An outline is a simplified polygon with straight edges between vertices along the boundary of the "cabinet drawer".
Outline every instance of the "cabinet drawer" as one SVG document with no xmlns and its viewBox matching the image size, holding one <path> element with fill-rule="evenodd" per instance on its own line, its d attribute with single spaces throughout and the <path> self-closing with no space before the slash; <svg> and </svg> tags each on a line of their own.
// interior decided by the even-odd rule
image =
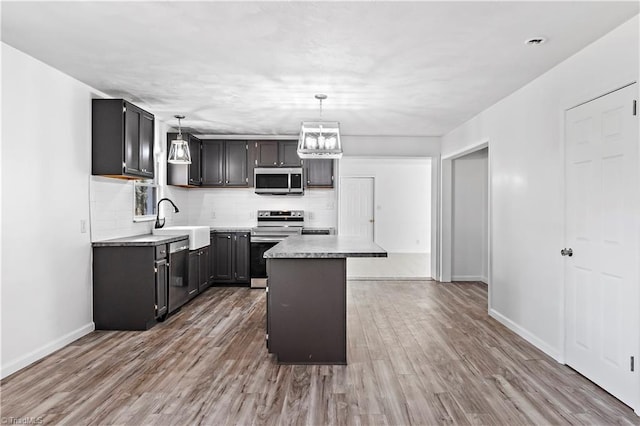
<svg viewBox="0 0 640 426">
<path fill-rule="evenodd" d="M 155 249 L 155 259 L 158 260 L 165 259 L 167 256 L 167 244 L 163 244 L 158 246 Z"/>
</svg>

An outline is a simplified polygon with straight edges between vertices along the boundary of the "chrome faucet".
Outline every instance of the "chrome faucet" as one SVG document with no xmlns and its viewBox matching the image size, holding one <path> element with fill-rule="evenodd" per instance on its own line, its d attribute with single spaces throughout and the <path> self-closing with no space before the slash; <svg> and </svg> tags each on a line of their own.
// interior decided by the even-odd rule
<svg viewBox="0 0 640 426">
<path fill-rule="evenodd" d="M 165 224 L 166 218 L 163 218 L 161 223 L 160 220 L 159 216 L 160 210 L 160 205 L 162 201 L 167 201 L 171 203 L 174 208 L 174 212 L 178 214 L 179 210 L 178 208 L 173 202 L 173 201 L 168 198 L 163 198 L 158 201 L 157 206 L 157 215 L 155 224 L 155 228 L 157 229 L 162 228 Z"/>
</svg>

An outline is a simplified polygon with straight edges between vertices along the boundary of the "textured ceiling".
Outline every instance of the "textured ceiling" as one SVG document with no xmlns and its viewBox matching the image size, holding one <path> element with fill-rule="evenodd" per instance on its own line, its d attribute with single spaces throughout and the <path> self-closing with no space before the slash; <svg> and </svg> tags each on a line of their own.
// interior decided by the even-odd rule
<svg viewBox="0 0 640 426">
<path fill-rule="evenodd" d="M 200 134 L 297 134 L 300 121 L 317 119 L 319 114 L 315 93 L 326 93 L 323 119 L 340 121 L 344 135 L 440 135 L 446 133 L 638 13 L 638 2 L 193 2 L 2 2 L 2 40 L 13 46 L 114 97 L 124 97 L 154 112 L 157 118 L 175 125 L 174 113 L 186 114 L 185 126 Z M 546 36 L 549 41 L 539 47 L 526 46 L 523 41 L 534 36 Z"/>
</svg>

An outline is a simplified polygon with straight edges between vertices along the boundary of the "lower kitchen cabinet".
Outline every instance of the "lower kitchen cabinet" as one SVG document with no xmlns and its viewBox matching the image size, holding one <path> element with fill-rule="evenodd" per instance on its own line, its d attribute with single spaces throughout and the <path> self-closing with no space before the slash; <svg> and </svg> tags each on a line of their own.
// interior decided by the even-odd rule
<svg viewBox="0 0 640 426">
<path fill-rule="evenodd" d="M 99 330 L 145 330 L 151 328 L 159 319 L 163 319 L 167 314 L 168 286 L 167 244 L 156 246 L 114 246 L 93 248 L 93 311 L 95 327 Z"/>
<path fill-rule="evenodd" d="M 206 289 L 209 285 L 209 247 L 200 248 L 200 249 L 189 251 L 188 288 L 189 299 L 193 298 Z"/>
<path fill-rule="evenodd" d="M 213 284 L 245 284 L 250 282 L 250 240 L 248 232 L 211 232 L 210 274 Z"/>
</svg>

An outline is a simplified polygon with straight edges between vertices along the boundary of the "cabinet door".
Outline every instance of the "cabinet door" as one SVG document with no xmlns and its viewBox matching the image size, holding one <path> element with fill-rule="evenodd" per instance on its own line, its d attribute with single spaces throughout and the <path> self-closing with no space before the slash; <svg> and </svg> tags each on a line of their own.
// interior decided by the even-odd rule
<svg viewBox="0 0 640 426">
<path fill-rule="evenodd" d="M 140 165 L 139 161 L 140 153 L 140 132 L 141 112 L 138 108 L 127 102 L 125 102 L 124 107 L 125 108 L 124 115 L 125 124 L 124 133 L 124 146 L 125 156 L 124 160 L 125 164 L 125 173 L 129 174 L 140 175 Z"/>
<path fill-rule="evenodd" d="M 201 166 L 201 156 L 202 142 L 198 139 L 190 135 L 185 137 L 187 137 L 189 141 L 189 148 L 192 162 L 189 166 L 189 185 L 198 186 L 202 185 Z"/>
<path fill-rule="evenodd" d="M 139 166 L 141 175 L 148 177 L 154 177 L 154 157 L 153 153 L 154 147 L 154 117 L 151 115 L 143 112 L 140 116 L 139 147 Z"/>
<path fill-rule="evenodd" d="M 279 161 L 278 165 L 282 167 L 300 167 L 302 163 L 297 153 L 297 141 L 280 141 L 278 144 Z"/>
<path fill-rule="evenodd" d="M 278 165 L 278 141 L 258 141 L 256 147 L 256 166 L 263 167 L 274 167 Z"/>
<path fill-rule="evenodd" d="M 224 186 L 224 175 L 223 171 L 224 161 L 224 142 L 220 140 L 204 140 L 202 143 L 202 182 L 203 186 Z"/>
<path fill-rule="evenodd" d="M 208 287 L 209 279 L 208 281 L 209 275 L 209 247 L 205 247 L 200 250 L 199 261 L 199 282 L 198 287 L 200 292 L 204 291 Z"/>
<path fill-rule="evenodd" d="M 306 184 L 307 187 L 334 187 L 333 166 L 333 160 L 329 159 L 309 159 L 305 162 Z"/>
<path fill-rule="evenodd" d="M 235 280 L 238 282 L 248 282 L 250 278 L 250 246 L 249 233 L 236 233 L 234 241 L 235 245 Z"/>
<path fill-rule="evenodd" d="M 160 317 L 167 313 L 167 295 L 168 287 L 167 260 L 163 259 L 155 262 L 155 271 L 156 275 L 155 288 L 155 306 L 156 318 Z"/>
<path fill-rule="evenodd" d="M 225 186 L 235 186 L 244 187 L 248 186 L 248 169 L 247 165 L 248 149 L 248 143 L 245 141 L 241 142 L 237 141 L 225 141 Z"/>
<path fill-rule="evenodd" d="M 190 299 L 196 296 L 198 292 L 199 276 L 199 251 L 195 250 L 189 252 L 188 263 L 189 261 L 188 274 L 188 295 Z"/>
<path fill-rule="evenodd" d="M 215 252 L 213 254 L 214 258 L 213 262 L 214 268 L 214 281 L 219 282 L 230 282 L 233 278 L 232 247 L 232 233 L 215 233 L 215 244 L 214 248 Z"/>
</svg>

